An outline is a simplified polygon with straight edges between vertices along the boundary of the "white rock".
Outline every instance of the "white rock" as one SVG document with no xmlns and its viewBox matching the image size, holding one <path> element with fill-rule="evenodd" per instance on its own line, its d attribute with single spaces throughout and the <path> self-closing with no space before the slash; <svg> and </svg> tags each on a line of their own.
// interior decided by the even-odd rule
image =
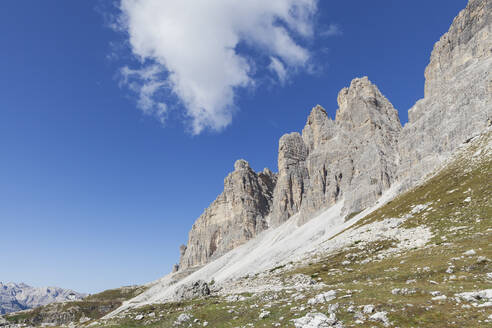
<svg viewBox="0 0 492 328">
<path fill-rule="evenodd" d="M 463 253 L 463 255 L 467 256 L 471 256 L 476 255 L 476 251 L 472 249 L 470 250 L 469 250 Z"/>
<path fill-rule="evenodd" d="M 475 306 L 479 308 L 484 307 L 492 307 L 492 303 L 491 301 L 487 301 L 487 302 L 480 304 L 479 304 Z"/>
<path fill-rule="evenodd" d="M 369 319 L 373 321 L 378 321 L 383 323 L 385 327 L 386 326 L 389 326 L 390 324 L 389 320 L 387 316 L 387 312 L 385 311 L 380 311 L 382 312 L 377 312 L 370 316 Z"/>
<path fill-rule="evenodd" d="M 374 305 L 370 305 L 372 304 L 368 305 L 365 305 L 363 308 L 363 313 L 368 314 L 374 313 L 375 309 Z"/>
<path fill-rule="evenodd" d="M 225 298 L 225 300 L 228 302 L 234 302 L 245 301 L 246 299 L 247 298 L 241 295 L 230 295 Z"/>
<path fill-rule="evenodd" d="M 141 320 L 145 317 L 141 314 L 140 314 L 136 316 L 135 319 L 136 320 Z"/>
<path fill-rule="evenodd" d="M 337 321 L 335 314 L 330 314 L 330 318 L 321 313 L 308 313 L 303 317 L 296 319 L 292 320 L 296 328 L 327 328 L 332 327 L 336 325 L 336 327 L 344 327 Z"/>
<path fill-rule="evenodd" d="M 432 203 L 429 203 L 425 204 L 420 204 L 413 206 L 413 207 L 411 211 L 412 214 L 416 214 L 428 208 L 427 207 Z"/>
<path fill-rule="evenodd" d="M 394 295 L 409 295 L 417 293 L 415 289 L 401 288 L 396 288 L 391 291 L 391 293 Z"/>
<path fill-rule="evenodd" d="M 267 318 L 270 314 L 270 311 L 263 310 L 260 314 L 259 317 L 261 319 Z"/>
<path fill-rule="evenodd" d="M 309 299 L 307 303 L 310 305 L 313 305 L 328 302 L 336 298 L 336 292 L 335 290 L 331 290 L 324 293 L 316 295 L 316 296 L 310 299 Z"/>
<path fill-rule="evenodd" d="M 191 320 L 191 315 L 190 315 L 187 313 L 184 313 L 180 314 L 174 323 L 175 325 L 179 325 L 189 321 Z"/>
<path fill-rule="evenodd" d="M 486 300 L 484 301 L 491 300 L 492 298 L 492 289 L 485 289 L 487 290 L 469 292 L 465 292 L 456 294 L 454 295 L 464 300 L 469 302 L 473 302 L 481 300 Z"/>
<path fill-rule="evenodd" d="M 331 314 L 332 313 L 338 312 L 337 311 L 339 307 L 339 304 L 337 303 L 333 304 L 329 304 L 328 307 L 327 312 Z"/>
<path fill-rule="evenodd" d="M 488 257 L 483 256 L 479 256 L 477 259 L 477 263 L 484 263 L 490 261 L 486 258 Z"/>
<path fill-rule="evenodd" d="M 432 297 L 433 302 L 434 301 L 445 300 L 447 299 L 446 295 L 440 295 L 438 296 Z"/>
</svg>

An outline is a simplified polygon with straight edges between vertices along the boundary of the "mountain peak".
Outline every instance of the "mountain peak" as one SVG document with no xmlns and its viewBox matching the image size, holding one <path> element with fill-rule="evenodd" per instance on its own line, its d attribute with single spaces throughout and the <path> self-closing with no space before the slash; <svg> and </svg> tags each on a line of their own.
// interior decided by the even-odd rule
<svg viewBox="0 0 492 328">
<path fill-rule="evenodd" d="M 240 159 L 236 161 L 234 165 L 234 170 L 237 171 L 241 170 L 250 169 L 249 163 L 245 160 L 244 159 Z"/>
<path fill-rule="evenodd" d="M 303 140 L 307 147 L 309 152 L 313 151 L 316 148 L 320 145 L 324 143 L 331 138 L 332 138 L 335 132 L 335 125 L 334 121 L 329 118 L 327 112 L 322 106 L 318 105 L 312 109 L 302 133 Z"/>
<path fill-rule="evenodd" d="M 397 111 L 385 96 L 380 92 L 379 88 L 366 77 L 352 79 L 349 88 L 344 88 L 339 92 L 337 100 L 339 107 L 336 114 L 336 121 L 342 126 L 347 129 L 352 129 L 364 126 L 368 123 L 374 124 L 378 126 L 384 125 L 391 130 L 400 130 L 401 126 Z"/>
</svg>

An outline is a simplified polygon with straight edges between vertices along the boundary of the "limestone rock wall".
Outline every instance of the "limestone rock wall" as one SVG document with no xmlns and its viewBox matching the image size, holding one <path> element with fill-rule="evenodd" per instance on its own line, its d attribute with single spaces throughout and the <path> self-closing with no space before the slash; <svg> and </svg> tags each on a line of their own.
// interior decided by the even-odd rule
<svg viewBox="0 0 492 328">
<path fill-rule="evenodd" d="M 304 220 L 310 218 L 314 213 L 331 205 L 340 199 L 345 199 L 344 209 L 345 215 L 360 211 L 373 204 L 383 191 L 393 183 L 396 175 L 398 137 L 401 127 L 397 112 L 392 105 L 382 94 L 377 87 L 365 77 L 352 80 L 349 88 L 345 88 L 340 91 L 338 98 L 339 109 L 337 111 L 335 121 L 330 125 L 335 125 L 336 132 L 332 138 L 320 144 L 311 151 L 307 163 L 311 179 L 306 197 L 307 201 L 303 207 L 301 214 Z"/>
<path fill-rule="evenodd" d="M 301 218 L 300 223 L 305 222 L 321 210 L 328 208 L 340 199 L 345 199 L 344 212 L 348 214 L 359 211 L 371 205 L 391 184 L 396 176 L 397 154 L 397 140 L 401 127 L 397 112 L 375 85 L 366 77 L 354 79 L 349 87 L 341 90 L 338 97 L 339 108 L 335 120 L 330 119 L 324 109 L 320 106 L 313 107 L 301 136 L 296 133 L 285 135 L 281 138 L 279 145 L 279 179 L 275 189 L 271 222 L 273 226 L 280 224 L 294 214 L 300 211 Z"/>
<path fill-rule="evenodd" d="M 296 132 L 282 136 L 279 142 L 278 159 L 278 166 L 279 170 L 277 184 L 274 192 L 272 216 L 270 221 L 271 225 L 276 226 L 283 222 L 299 211 L 302 203 L 305 192 L 305 186 L 308 182 L 309 177 L 305 162 L 308 152 L 307 148 L 300 134 Z"/>
<path fill-rule="evenodd" d="M 425 96 L 409 110 L 409 121 L 403 128 L 399 143 L 399 151 L 401 159 L 398 172 L 399 179 L 408 187 L 433 170 L 462 143 L 478 133 L 491 123 L 492 117 L 492 0 L 471 0 L 465 9 L 460 12 L 453 22 L 450 28 L 435 45 L 431 55 L 430 62 L 425 71 Z"/>
<path fill-rule="evenodd" d="M 227 176 L 224 181 L 224 190 L 196 221 L 189 233 L 188 244 L 180 249 L 181 254 L 179 270 L 202 265 L 249 240 L 268 227 L 266 218 L 270 212 L 275 184 L 277 179 L 276 175 L 268 169 L 258 173 L 254 172 L 245 160 L 237 160 L 234 166 L 234 171 Z"/>
</svg>

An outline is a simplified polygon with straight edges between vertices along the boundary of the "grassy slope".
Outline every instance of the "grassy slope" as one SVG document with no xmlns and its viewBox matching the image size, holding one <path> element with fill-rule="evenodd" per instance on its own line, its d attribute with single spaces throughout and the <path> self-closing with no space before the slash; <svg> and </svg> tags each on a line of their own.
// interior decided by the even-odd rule
<svg viewBox="0 0 492 328">
<path fill-rule="evenodd" d="M 276 275 L 285 276 L 300 273 L 306 274 L 328 285 L 324 290 L 337 289 L 339 297 L 329 303 L 339 303 L 340 307 L 337 316 L 347 327 L 362 326 L 383 327 L 382 323 L 372 322 L 359 325 L 355 323 L 354 313 L 346 311 L 349 306 L 375 305 L 378 311 L 387 311 L 392 325 L 400 327 L 491 327 L 485 321 L 490 313 L 490 308 L 462 307 L 465 303 L 457 304 L 454 293 L 491 288 L 485 274 L 492 271 L 491 261 L 478 262 L 478 256 L 492 257 L 492 162 L 490 157 L 478 156 L 472 160 L 472 155 L 484 147 L 484 142 L 492 138 L 490 133 L 482 142 L 475 142 L 453 162 L 422 185 L 400 196 L 357 223 L 358 227 L 378 220 L 402 217 L 409 213 L 414 205 L 431 203 L 428 208 L 408 219 L 402 226 L 409 227 L 420 225 L 428 226 L 433 231 L 433 238 L 427 247 L 408 251 L 401 254 L 380 260 L 375 260 L 375 256 L 395 245 L 393 240 L 383 240 L 361 247 L 357 243 L 339 253 L 326 255 L 307 265 L 290 272 L 281 272 Z M 327 305 L 307 306 L 307 299 L 321 292 L 305 290 L 303 299 L 295 301 L 288 292 L 267 293 L 250 297 L 246 301 L 230 303 L 219 297 L 170 304 L 150 306 L 135 310 L 129 317 L 110 323 L 119 327 L 175 327 L 174 322 L 180 313 L 187 312 L 200 321 L 191 325 L 198 327 L 206 320 L 210 327 L 241 327 L 253 323 L 255 327 L 272 327 L 279 322 L 281 327 L 294 327 L 290 321 L 314 310 L 327 313 Z M 409 288 L 416 292 L 410 295 L 394 295 L 391 291 L 395 288 Z M 448 299 L 440 301 L 432 301 L 430 293 L 435 291 L 447 295 Z M 262 308 L 271 311 L 270 317 L 263 319 L 258 319 Z M 463 252 L 472 248 L 478 253 L 474 256 L 463 256 Z M 341 265 L 349 253 L 353 260 L 350 265 Z M 138 321 L 134 319 L 137 314 L 144 314 L 144 319 Z M 455 266 L 452 273 L 445 272 L 451 265 Z M 366 258 L 371 258 L 370 263 L 359 263 Z M 149 318 L 149 313 L 156 313 L 156 318 Z M 407 280 L 416 280 L 408 284 Z M 347 294 L 351 297 L 340 297 Z M 179 326 L 187 327 L 188 323 Z"/>
<path fill-rule="evenodd" d="M 366 225 L 378 220 L 405 217 L 416 204 L 429 204 L 428 208 L 410 217 L 402 226 L 409 227 L 423 224 L 432 230 L 433 238 L 425 248 L 414 249 L 379 260 L 378 255 L 396 245 L 394 240 L 381 240 L 363 245 L 357 242 L 339 252 L 320 256 L 307 265 L 288 271 L 281 267 L 268 273 L 282 279 L 300 272 L 328 285 L 322 290 L 295 290 L 265 293 L 260 295 L 248 295 L 246 300 L 228 303 L 224 298 L 218 297 L 148 306 L 134 310 L 125 317 L 106 322 L 92 323 L 95 327 L 103 325 L 117 327 L 200 327 L 206 320 L 209 327 L 294 327 L 291 320 L 312 311 L 327 313 L 328 303 L 314 306 L 307 305 L 307 299 L 325 290 L 337 289 L 337 298 L 329 303 L 339 303 L 338 317 L 346 327 L 383 327 L 382 323 L 366 321 L 362 324 L 356 324 L 354 314 L 348 311 L 349 306 L 358 307 L 373 303 L 378 311 L 387 311 L 392 326 L 405 327 L 491 327 L 485 321 L 490 312 L 490 308 L 476 308 L 465 303 L 457 304 L 454 293 L 491 288 L 485 274 L 492 271 L 491 261 L 478 261 L 478 256 L 492 257 L 492 157 L 476 156 L 473 160 L 472 155 L 485 147 L 484 143 L 492 138 L 490 132 L 487 137 L 473 143 L 466 151 L 444 169 L 420 186 L 400 196 L 358 222 L 356 226 Z M 174 325 L 175 321 L 181 313 L 188 313 L 199 321 Z M 394 295 L 391 291 L 395 288 L 409 288 L 416 292 L 409 295 Z M 433 291 L 438 291 L 447 296 L 447 300 L 431 301 Z M 109 291 L 103 298 L 93 297 L 95 302 L 114 298 Z M 260 319 L 259 315 L 263 309 L 271 312 L 267 318 Z M 474 256 L 464 256 L 463 252 L 472 249 L 478 253 Z M 348 255 L 351 260 L 349 265 L 342 265 Z M 445 272 L 451 265 L 455 267 L 452 273 Z M 294 300 L 295 294 L 302 294 L 302 298 Z M 138 314 L 144 315 L 144 319 L 136 320 Z M 360 263 L 365 259 L 371 259 L 366 263 Z M 416 281 L 408 284 L 409 279 Z"/>
</svg>

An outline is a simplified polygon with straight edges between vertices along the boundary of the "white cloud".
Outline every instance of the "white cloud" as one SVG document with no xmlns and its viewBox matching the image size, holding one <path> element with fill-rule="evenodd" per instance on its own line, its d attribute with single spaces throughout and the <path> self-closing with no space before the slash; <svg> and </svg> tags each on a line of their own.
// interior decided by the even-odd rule
<svg viewBox="0 0 492 328">
<path fill-rule="evenodd" d="M 274 72 L 275 72 L 279 80 L 282 84 L 286 82 L 287 76 L 287 71 L 284 64 L 278 59 L 275 57 L 271 57 L 271 62 L 269 66 L 269 69 Z"/>
<path fill-rule="evenodd" d="M 324 36 L 328 37 L 331 36 L 337 36 L 342 35 L 342 31 L 339 25 L 335 24 L 330 24 L 326 30 L 321 32 L 321 35 Z"/>
<path fill-rule="evenodd" d="M 235 109 L 235 95 L 238 88 L 254 86 L 256 76 L 261 69 L 268 69 L 274 72 L 283 84 L 290 71 L 306 67 L 310 57 L 310 51 L 300 44 L 299 40 L 313 37 L 312 17 L 317 10 L 317 0 L 131 0 L 121 0 L 120 27 L 128 33 L 129 41 L 133 53 L 140 61 L 141 67 L 137 69 L 122 68 L 124 80 L 139 96 L 138 106 L 146 113 L 156 115 L 164 120 L 167 106 L 159 95 L 172 93 L 181 101 L 191 122 L 192 133 L 198 134 L 205 128 L 220 130 L 230 123 Z M 262 60 L 256 55 L 252 56 L 238 50 L 238 44 L 244 44 L 246 49 L 254 49 L 254 53 L 271 59 L 268 67 L 261 67 Z"/>
<path fill-rule="evenodd" d="M 166 82 L 159 78 L 159 74 L 162 70 L 156 65 L 151 65 L 139 70 L 135 70 L 131 69 L 126 66 L 121 69 L 121 74 L 123 78 L 123 83 L 127 85 L 140 96 L 139 97 L 137 103 L 138 107 L 147 115 L 155 115 L 163 124 L 167 113 L 167 104 L 158 101 L 156 95 L 160 89 L 166 87 Z"/>
</svg>

